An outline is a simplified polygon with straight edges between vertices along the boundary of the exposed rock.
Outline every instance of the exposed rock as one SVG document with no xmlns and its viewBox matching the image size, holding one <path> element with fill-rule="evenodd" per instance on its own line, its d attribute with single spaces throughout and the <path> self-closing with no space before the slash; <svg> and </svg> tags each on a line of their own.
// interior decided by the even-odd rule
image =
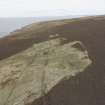
<svg viewBox="0 0 105 105">
<path fill-rule="evenodd" d="M 62 45 L 61 43 L 61 39 L 59 38 L 52 40 L 39 43 L 40 44 L 35 44 L 31 47 L 23 51 L 1 61 L 0 62 L 0 105 L 25 105 L 42 96 L 49 92 L 54 86 L 64 79 L 71 79 L 69 78 L 76 75 L 76 74 L 85 70 L 85 68 L 91 64 L 91 61 L 88 56 L 88 51 L 87 53 L 86 49 L 83 51 L 75 47 L 72 46 L 74 45 L 78 45 L 79 42 L 82 49 L 82 47 L 83 47 L 81 42 L 77 41 L 72 42 Z"/>
</svg>

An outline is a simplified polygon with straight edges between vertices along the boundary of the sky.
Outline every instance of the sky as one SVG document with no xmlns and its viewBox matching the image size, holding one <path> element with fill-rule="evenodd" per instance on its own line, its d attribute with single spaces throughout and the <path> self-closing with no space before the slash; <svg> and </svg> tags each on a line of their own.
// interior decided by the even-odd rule
<svg viewBox="0 0 105 105">
<path fill-rule="evenodd" d="M 101 15 L 105 14 L 105 0 L 0 0 L 0 17 L 31 17 L 48 16 L 58 16 L 75 15 Z"/>
</svg>

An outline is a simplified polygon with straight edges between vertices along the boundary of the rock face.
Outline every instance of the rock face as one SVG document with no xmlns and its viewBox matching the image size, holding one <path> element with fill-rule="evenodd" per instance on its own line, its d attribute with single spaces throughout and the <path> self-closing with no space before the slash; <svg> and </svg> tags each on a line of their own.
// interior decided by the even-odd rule
<svg viewBox="0 0 105 105">
<path fill-rule="evenodd" d="M 10 57 L 2 60 L 1 62 L 0 60 L 0 105 L 27 105 L 32 102 L 36 99 L 40 97 L 45 95 L 47 93 L 56 85 L 61 81 L 65 79 L 70 79 L 70 77 L 75 76 L 77 73 L 82 72 L 86 69 L 85 68 L 91 64 L 91 60 L 89 59 L 87 50 L 85 49 L 84 48 L 82 42 L 76 41 L 71 42 L 61 45 L 62 38 L 57 38 L 55 39 L 54 39 L 36 44 L 34 44 L 29 48 Z"/>
</svg>

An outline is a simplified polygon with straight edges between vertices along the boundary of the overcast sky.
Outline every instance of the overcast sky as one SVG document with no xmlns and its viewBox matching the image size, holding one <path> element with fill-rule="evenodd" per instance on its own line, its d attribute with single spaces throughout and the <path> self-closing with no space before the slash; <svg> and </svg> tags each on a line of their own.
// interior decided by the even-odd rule
<svg viewBox="0 0 105 105">
<path fill-rule="evenodd" d="M 68 15 L 73 15 L 71 14 L 77 15 L 75 14 L 79 15 L 84 14 L 90 14 L 88 15 L 95 14 L 105 14 L 105 0 L 0 0 L 0 17 L 21 17 L 25 16 L 23 17 L 32 16 L 51 16 Z"/>
</svg>

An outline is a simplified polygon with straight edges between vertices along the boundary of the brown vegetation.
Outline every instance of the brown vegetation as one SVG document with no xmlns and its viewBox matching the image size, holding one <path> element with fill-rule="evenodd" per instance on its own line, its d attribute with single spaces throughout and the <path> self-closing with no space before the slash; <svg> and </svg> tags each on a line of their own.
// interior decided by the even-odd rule
<svg viewBox="0 0 105 105">
<path fill-rule="evenodd" d="M 62 37 L 67 39 L 65 43 L 67 43 L 74 40 L 81 41 L 86 47 L 86 48 L 88 51 L 90 58 L 93 62 L 92 65 L 87 68 L 85 72 L 81 73 L 76 76 L 71 78 L 70 80 L 66 80 L 61 82 L 57 85 L 47 94 L 39 99 L 34 101 L 35 102 L 28 104 L 31 105 L 105 105 L 105 58 L 105 16 L 100 16 L 102 17 L 94 17 L 83 19 L 78 20 L 76 21 L 68 22 L 59 26 L 57 26 L 41 32 L 37 32 L 32 35 L 36 36 L 28 39 L 20 39 L 18 40 L 14 39 L 13 41 L 12 36 L 7 37 L 0 40 L 0 59 L 3 59 L 19 52 L 27 48 L 33 44 L 34 43 L 38 43 L 42 41 L 49 40 L 51 40 L 50 39 L 49 35 L 58 33 L 60 35 L 56 37 Z M 61 21 L 66 21 L 64 20 L 63 20 Z M 47 24 L 45 23 L 44 23 L 42 24 Z"/>
</svg>

